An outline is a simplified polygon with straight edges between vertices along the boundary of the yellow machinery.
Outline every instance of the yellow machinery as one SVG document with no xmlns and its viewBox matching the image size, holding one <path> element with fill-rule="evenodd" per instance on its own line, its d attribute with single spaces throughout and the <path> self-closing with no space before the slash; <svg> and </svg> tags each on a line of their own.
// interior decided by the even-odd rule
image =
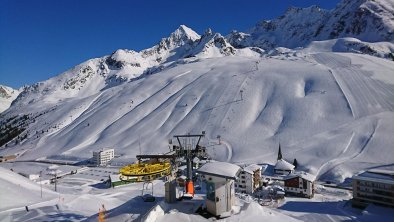
<svg viewBox="0 0 394 222">
<path fill-rule="evenodd" d="M 121 168 L 119 172 L 121 173 L 120 179 L 124 181 L 133 182 L 138 182 L 149 181 L 169 175 L 171 172 L 171 164 L 168 162 L 160 162 L 158 163 L 141 163 L 131 164 Z"/>
</svg>

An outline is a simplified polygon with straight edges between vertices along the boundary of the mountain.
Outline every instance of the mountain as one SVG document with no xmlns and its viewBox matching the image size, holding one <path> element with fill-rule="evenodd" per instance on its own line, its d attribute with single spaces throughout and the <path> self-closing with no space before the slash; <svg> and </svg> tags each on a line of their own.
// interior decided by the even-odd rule
<svg viewBox="0 0 394 222">
<path fill-rule="evenodd" d="M 280 141 L 284 158 L 291 161 L 296 157 L 300 168 L 315 174 L 321 179 L 342 181 L 361 170 L 369 168 L 393 166 L 394 162 L 392 149 L 394 125 L 394 63 L 390 59 L 394 50 L 392 38 L 392 13 L 392 3 L 381 0 L 373 1 L 350 1 L 344 0 L 333 11 L 326 11 L 313 6 L 305 9 L 291 8 L 279 19 L 261 22 L 250 33 L 232 32 L 227 37 L 208 29 L 201 36 L 183 25 L 151 48 L 139 51 L 120 49 L 109 55 L 86 61 L 63 73 L 48 80 L 24 87 L 9 109 L 0 116 L 0 155 L 19 153 L 20 160 L 53 159 L 84 160 L 90 158 L 92 151 L 107 147 L 113 147 L 120 160 L 131 162 L 139 152 L 139 144 L 143 153 L 168 152 L 168 139 L 177 134 L 206 132 L 206 138 L 201 142 L 209 147 L 208 151 L 213 158 L 224 161 L 248 163 L 274 163 Z M 354 24 L 365 24 L 361 21 L 368 21 L 366 27 L 347 31 Z M 339 26 L 341 19 L 346 19 L 342 30 Z M 365 11 L 358 17 L 353 16 L 361 9 Z M 221 144 L 217 140 L 217 135 L 221 135 Z M 378 24 L 374 19 L 383 22 Z"/>
<path fill-rule="evenodd" d="M 10 87 L 0 85 L 0 113 L 9 108 L 12 102 L 19 94 L 20 93 L 19 90 L 13 89 Z"/>
<path fill-rule="evenodd" d="M 290 7 L 284 15 L 272 20 L 262 21 L 246 33 L 234 31 L 227 36 L 229 42 L 237 48 L 249 47 L 253 46 L 268 50 L 278 47 L 283 47 L 292 48 L 305 46 L 313 41 L 347 37 L 353 37 L 366 42 L 389 42 L 394 43 L 394 2 L 387 0 L 344 0 L 339 3 L 335 9 L 328 11 L 315 6 L 304 8 Z"/>
</svg>

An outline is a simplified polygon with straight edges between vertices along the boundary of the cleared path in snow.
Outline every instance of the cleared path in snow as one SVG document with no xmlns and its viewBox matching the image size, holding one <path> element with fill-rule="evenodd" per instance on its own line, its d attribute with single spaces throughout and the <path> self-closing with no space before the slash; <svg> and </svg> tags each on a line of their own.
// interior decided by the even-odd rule
<svg viewBox="0 0 394 222">
<path fill-rule="evenodd" d="M 355 118 L 358 118 L 386 111 L 394 111 L 394 86 L 385 83 L 379 80 L 376 80 L 370 77 L 371 73 L 360 69 L 357 65 L 352 65 L 351 59 L 338 54 L 326 53 L 320 53 L 313 56 L 318 63 L 325 65 L 331 69 L 333 74 L 342 90 L 350 105 Z"/>
</svg>

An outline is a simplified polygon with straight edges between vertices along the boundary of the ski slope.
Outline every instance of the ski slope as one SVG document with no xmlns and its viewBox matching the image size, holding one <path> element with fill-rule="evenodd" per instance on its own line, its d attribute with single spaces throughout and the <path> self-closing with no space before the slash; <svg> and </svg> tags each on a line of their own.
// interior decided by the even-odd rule
<svg viewBox="0 0 394 222">
<path fill-rule="evenodd" d="M 216 160 L 247 163 L 274 163 L 279 141 L 281 143 L 285 158 L 291 161 L 296 157 L 302 169 L 331 180 L 342 181 L 360 170 L 372 167 L 391 166 L 394 161 L 390 145 L 393 141 L 391 134 L 394 130 L 393 114 L 394 102 L 394 67 L 391 61 L 370 56 L 347 53 L 320 52 L 312 49 L 297 51 L 289 50 L 265 57 L 249 56 L 230 56 L 215 58 L 190 58 L 186 63 L 169 67 L 160 72 L 102 89 L 88 96 L 74 96 L 64 99 L 59 104 L 55 98 L 59 97 L 56 93 L 45 96 L 45 107 L 39 102 L 13 108 L 21 112 L 46 112 L 28 127 L 30 132 L 37 132 L 18 145 L 2 149 L 1 153 L 11 153 L 26 151 L 20 159 L 28 160 L 41 158 L 83 160 L 91 157 L 92 151 L 112 146 L 122 159 L 132 161 L 139 152 L 139 142 L 143 153 L 168 152 L 167 140 L 175 134 L 207 132 L 202 142 L 209 147 L 210 153 Z M 218 134 L 223 142 L 218 144 Z"/>
<path fill-rule="evenodd" d="M 0 189 L 0 195 L 1 199 L 0 204 L 0 210 L 5 211 L 19 207 L 24 210 L 24 206 L 29 205 L 33 205 L 37 203 L 45 201 L 49 201 L 57 198 L 56 193 L 44 187 L 42 190 L 43 198 L 41 198 L 41 190 L 40 185 L 16 173 L 4 168 L 0 167 L 0 187 L 3 189 Z"/>
</svg>

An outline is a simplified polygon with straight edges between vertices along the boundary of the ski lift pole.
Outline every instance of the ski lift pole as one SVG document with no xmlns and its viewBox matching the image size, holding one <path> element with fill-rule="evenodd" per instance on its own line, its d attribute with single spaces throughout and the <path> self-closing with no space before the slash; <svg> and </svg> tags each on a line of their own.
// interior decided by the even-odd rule
<svg viewBox="0 0 394 222">
<path fill-rule="evenodd" d="M 40 186 L 41 190 L 40 188 L 41 195 L 41 199 L 42 197 L 42 171 L 40 171 Z"/>
</svg>

